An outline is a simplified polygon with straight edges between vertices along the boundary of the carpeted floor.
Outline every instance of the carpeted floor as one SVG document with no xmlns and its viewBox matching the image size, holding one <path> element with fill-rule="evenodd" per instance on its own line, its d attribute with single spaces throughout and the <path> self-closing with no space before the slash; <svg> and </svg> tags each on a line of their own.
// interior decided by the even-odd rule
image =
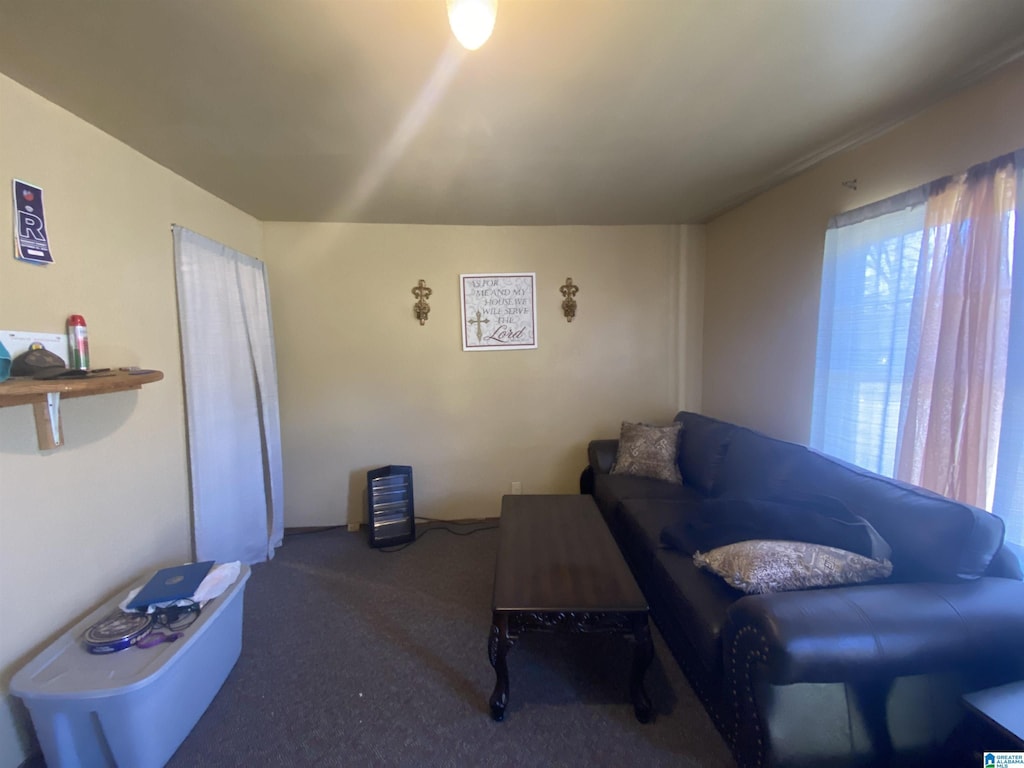
<svg viewBox="0 0 1024 768">
<path fill-rule="evenodd" d="M 525 634 L 509 654 L 510 699 L 504 723 L 489 717 L 488 699 L 495 681 L 487 656 L 491 590 L 498 532 L 492 528 L 459 537 L 435 525 L 420 525 L 421 538 L 401 551 L 388 553 L 368 548 L 366 535 L 337 530 L 288 536 L 273 561 L 255 566 L 245 592 L 243 654 L 214 701 L 169 763 L 170 768 L 290 766 L 704 766 L 708 768 L 735 766 L 727 748 L 655 631 L 655 658 L 645 681 L 656 707 L 656 721 L 643 726 L 634 717 L 627 686 L 631 647 L 624 638 Z M 494 520 L 478 524 L 445 526 L 461 534 L 496 525 Z"/>
<path fill-rule="evenodd" d="M 708 766 L 734 766 L 726 746 L 655 632 L 656 657 L 646 679 L 658 716 L 647 726 L 636 721 L 626 692 L 632 647 L 623 638 L 525 635 L 509 654 L 511 696 L 504 723 L 491 720 L 487 703 L 495 677 L 486 656 L 497 529 L 458 536 L 434 526 L 419 526 L 420 539 L 400 551 L 388 553 L 368 548 L 366 536 L 341 530 L 288 536 L 272 562 L 255 566 L 245 592 L 243 654 L 219 694 L 169 764 L 173 768 L 244 766 Z M 497 523 L 446 526 L 460 534 Z"/>
</svg>

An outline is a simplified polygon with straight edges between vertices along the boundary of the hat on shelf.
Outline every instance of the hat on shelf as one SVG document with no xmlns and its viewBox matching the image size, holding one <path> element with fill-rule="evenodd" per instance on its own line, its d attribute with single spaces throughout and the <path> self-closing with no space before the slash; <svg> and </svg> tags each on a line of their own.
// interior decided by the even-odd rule
<svg viewBox="0 0 1024 768">
<path fill-rule="evenodd" d="M 50 379 L 70 377 L 83 377 L 87 375 L 86 370 L 68 369 L 63 360 L 56 354 L 47 350 L 41 343 L 35 342 L 27 350 L 16 357 L 11 364 L 10 375 L 15 376 L 25 376 L 37 379 Z"/>
</svg>

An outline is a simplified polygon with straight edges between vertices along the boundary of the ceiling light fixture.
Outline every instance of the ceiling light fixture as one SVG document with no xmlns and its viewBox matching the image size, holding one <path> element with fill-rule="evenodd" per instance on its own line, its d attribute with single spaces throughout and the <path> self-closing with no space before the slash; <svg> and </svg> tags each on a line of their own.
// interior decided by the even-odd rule
<svg viewBox="0 0 1024 768">
<path fill-rule="evenodd" d="M 446 0 L 449 20 L 451 28 L 456 38 L 467 50 L 477 50 L 488 40 L 493 30 L 497 11 L 497 0 Z"/>
</svg>

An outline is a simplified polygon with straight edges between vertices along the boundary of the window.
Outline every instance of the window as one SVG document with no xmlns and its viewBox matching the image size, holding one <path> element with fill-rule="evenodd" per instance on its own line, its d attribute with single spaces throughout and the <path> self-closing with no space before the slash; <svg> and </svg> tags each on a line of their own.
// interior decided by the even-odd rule
<svg viewBox="0 0 1024 768">
<path fill-rule="evenodd" d="M 881 474 L 893 475 L 911 308 L 925 218 L 923 200 L 898 211 L 828 230 L 826 236 L 812 428 L 812 445 L 825 452 Z"/>
<path fill-rule="evenodd" d="M 979 166 L 956 178 L 941 180 L 833 219 L 827 232 L 823 266 L 811 446 L 877 473 L 900 478 L 997 513 L 1007 522 L 1007 539 L 1024 544 L 1024 325 L 1024 270 L 1013 271 L 1014 241 L 1024 241 L 1015 228 L 1023 152 Z"/>
</svg>

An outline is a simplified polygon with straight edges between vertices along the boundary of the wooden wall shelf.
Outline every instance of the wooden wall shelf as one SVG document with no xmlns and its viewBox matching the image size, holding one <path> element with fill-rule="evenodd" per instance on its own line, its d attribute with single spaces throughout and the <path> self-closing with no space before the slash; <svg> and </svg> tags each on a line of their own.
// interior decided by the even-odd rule
<svg viewBox="0 0 1024 768">
<path fill-rule="evenodd" d="M 59 407 L 59 399 L 98 395 L 141 388 L 145 384 L 162 380 L 165 376 L 159 370 L 135 374 L 118 371 L 108 375 L 99 375 L 87 378 L 46 380 L 36 380 L 25 378 L 16 378 L 0 383 L 0 407 L 31 404 L 34 410 L 39 448 L 45 450 L 56 448 L 63 444 L 63 435 Z"/>
</svg>

